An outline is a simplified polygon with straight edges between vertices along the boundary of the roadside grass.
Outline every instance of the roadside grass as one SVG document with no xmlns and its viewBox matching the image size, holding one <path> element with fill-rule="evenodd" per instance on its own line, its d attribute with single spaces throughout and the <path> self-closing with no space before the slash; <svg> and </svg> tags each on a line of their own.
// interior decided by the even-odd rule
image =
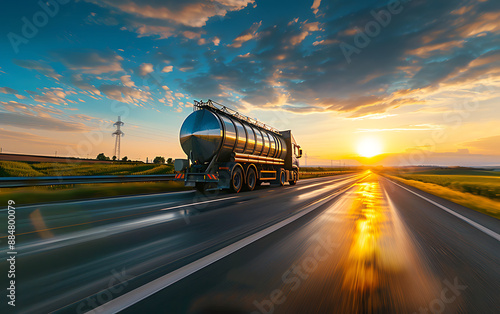
<svg viewBox="0 0 500 314">
<path fill-rule="evenodd" d="M 97 164 L 79 163 L 59 163 L 55 162 L 51 163 L 35 163 L 12 161 L 0 161 L 0 177 L 26 177 L 49 176 L 80 176 L 103 175 L 136 175 L 159 174 L 169 174 L 173 173 L 173 165 L 159 164 L 125 163 Z"/>
<path fill-rule="evenodd" d="M 500 182 L 500 177 L 495 178 L 491 178 L 491 181 L 484 178 L 490 178 L 484 176 L 438 175 L 392 174 L 383 174 L 392 179 L 417 188 L 428 193 L 438 196 L 464 206 L 496 218 L 500 220 L 500 200 L 499 196 Z"/>
<path fill-rule="evenodd" d="M 169 182 L 121 183 L 86 184 L 80 185 L 37 186 L 14 188 L 0 188 L 0 204 L 7 204 L 7 200 L 14 200 L 18 206 L 27 204 L 84 199 L 143 194 L 148 194 L 177 191 L 190 190 L 193 188 L 185 187 L 183 182 L 167 181 Z"/>
<path fill-rule="evenodd" d="M 495 176 L 500 177 L 500 172 L 496 171 L 476 169 L 462 168 L 445 168 L 443 169 L 422 170 L 418 171 L 418 170 L 406 172 L 408 174 L 429 175 L 458 175 L 479 176 Z"/>
<path fill-rule="evenodd" d="M 477 171 L 473 171 L 474 174 L 424 174 L 416 173 L 406 174 L 402 173 L 396 175 L 404 179 L 417 181 L 435 184 L 446 187 L 459 192 L 468 193 L 475 195 L 482 196 L 492 199 L 500 200 L 500 174 L 495 175 L 495 173 L 489 174 L 492 172 L 484 171 L 489 175 L 484 175 Z"/>
</svg>

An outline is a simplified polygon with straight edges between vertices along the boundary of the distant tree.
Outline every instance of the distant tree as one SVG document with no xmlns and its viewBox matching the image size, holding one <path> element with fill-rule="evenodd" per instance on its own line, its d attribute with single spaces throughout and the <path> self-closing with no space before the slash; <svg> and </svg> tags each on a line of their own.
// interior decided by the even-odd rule
<svg viewBox="0 0 500 314">
<path fill-rule="evenodd" d="M 168 158 L 167 160 L 167 164 L 172 164 L 173 163 L 173 159 L 172 158 Z"/>
<path fill-rule="evenodd" d="M 113 156 L 112 159 L 114 161 L 116 161 L 117 157 L 115 156 Z"/>
<path fill-rule="evenodd" d="M 128 157 L 126 156 L 125 155 L 122 159 L 123 162 L 127 162 L 128 161 Z"/>
<path fill-rule="evenodd" d="M 97 155 L 96 159 L 102 161 L 110 160 L 108 156 L 107 158 L 104 154 L 105 153 L 101 153 Z"/>
<path fill-rule="evenodd" d="M 165 158 L 160 156 L 158 156 L 154 158 L 153 163 L 158 164 L 164 164 L 165 162 Z"/>
</svg>

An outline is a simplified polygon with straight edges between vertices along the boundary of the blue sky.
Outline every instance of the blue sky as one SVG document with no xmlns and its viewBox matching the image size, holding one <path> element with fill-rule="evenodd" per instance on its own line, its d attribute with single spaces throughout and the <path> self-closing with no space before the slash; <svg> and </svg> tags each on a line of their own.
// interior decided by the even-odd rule
<svg viewBox="0 0 500 314">
<path fill-rule="evenodd" d="M 190 111 L 193 99 L 213 99 L 282 129 L 292 129 L 310 157 L 310 163 L 328 164 L 331 159 L 356 160 L 356 143 L 370 138 L 381 143 L 388 163 L 399 163 L 400 157 L 419 151 L 425 162 L 495 164 L 500 138 L 498 119 L 500 44 L 500 3 L 496 1 L 325 1 L 194 0 L 182 1 L 94 0 L 82 1 L 53 0 L 44 2 L 33 1 L 9 2 L 1 12 L 0 41 L 0 145 L 3 151 L 68 156 L 93 157 L 102 152 L 111 156 L 113 149 L 112 122 L 120 114 L 125 123 L 122 155 L 142 160 L 156 156 L 183 157 L 177 138 L 181 123 Z"/>
</svg>

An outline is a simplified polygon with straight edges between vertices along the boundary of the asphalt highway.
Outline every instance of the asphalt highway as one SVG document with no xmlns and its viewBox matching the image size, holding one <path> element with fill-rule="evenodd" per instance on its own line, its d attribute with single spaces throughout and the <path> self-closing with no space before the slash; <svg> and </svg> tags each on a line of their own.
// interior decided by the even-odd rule
<svg viewBox="0 0 500 314">
<path fill-rule="evenodd" d="M 58 312 L 63 313 L 107 313 L 121 311 L 125 313 L 466 313 L 498 313 L 500 306 L 500 227 L 498 220 L 370 172 L 363 172 L 301 181 L 295 186 L 263 186 L 255 191 L 236 194 L 220 193 L 204 196 L 194 192 L 180 192 L 27 206 L 17 205 L 17 297 L 15 310 L 6 307 L 6 301 L 0 305 L 9 312 L 30 313 Z M 2 254 L 6 254 L 5 233 L 1 233 Z M 7 269 L 6 260 L 1 260 L 2 269 Z"/>
</svg>

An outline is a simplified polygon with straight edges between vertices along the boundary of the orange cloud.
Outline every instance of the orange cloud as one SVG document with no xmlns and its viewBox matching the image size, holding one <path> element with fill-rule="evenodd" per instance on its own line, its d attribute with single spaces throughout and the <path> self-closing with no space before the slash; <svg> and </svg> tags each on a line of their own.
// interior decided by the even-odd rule
<svg viewBox="0 0 500 314">
<path fill-rule="evenodd" d="M 108 0 L 99 1 L 113 8 L 121 10 L 123 12 L 143 18 L 166 20 L 179 24 L 191 27 L 203 27 L 211 16 L 225 16 L 230 11 L 235 11 L 243 9 L 249 4 L 253 3 L 255 0 L 218 0 L 207 2 L 194 2 L 190 3 L 187 1 L 179 2 L 179 4 L 174 6 L 154 1 L 125 1 L 127 2 Z"/>
<path fill-rule="evenodd" d="M 419 47 L 419 48 L 408 51 L 408 54 L 413 55 L 420 56 L 418 57 L 426 58 L 435 53 L 449 52 L 452 48 L 458 48 L 463 47 L 464 40 L 453 40 L 455 41 L 451 41 L 437 44 L 433 44 L 425 46 Z"/>
<path fill-rule="evenodd" d="M 228 46 L 235 48 L 239 48 L 243 45 L 242 44 L 255 38 L 258 36 L 257 30 L 259 29 L 262 24 L 262 21 L 258 22 L 256 22 L 248 29 L 242 33 L 232 41 L 234 42 Z"/>
</svg>

